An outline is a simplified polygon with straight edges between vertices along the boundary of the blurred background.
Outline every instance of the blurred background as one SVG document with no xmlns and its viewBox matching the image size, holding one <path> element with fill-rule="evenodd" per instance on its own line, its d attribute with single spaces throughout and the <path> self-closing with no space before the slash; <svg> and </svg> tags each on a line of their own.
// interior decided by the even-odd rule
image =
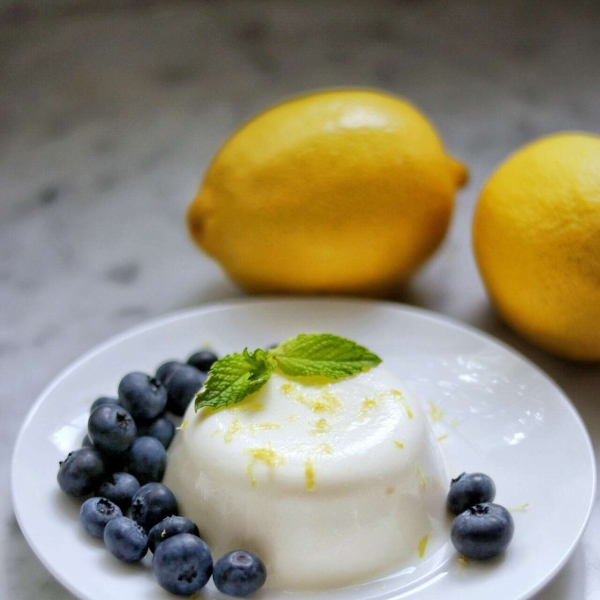
<svg viewBox="0 0 600 600">
<path fill-rule="evenodd" d="M 21 600 L 70 598 L 37 561 L 19 531 L 8 499 L 9 459 L 20 424 L 32 402 L 54 375 L 82 353 L 113 334 L 166 312 L 244 295 L 212 261 L 192 247 L 184 225 L 184 215 L 210 159 L 229 134 L 253 113 L 295 93 L 331 86 L 372 86 L 409 98 L 429 116 L 441 134 L 449 152 L 470 166 L 471 181 L 458 197 L 450 231 L 441 249 L 395 298 L 460 319 L 498 336 L 525 354 L 557 380 L 578 407 L 593 437 L 600 441 L 600 368 L 564 362 L 530 346 L 505 327 L 490 307 L 472 257 L 471 224 L 474 203 L 487 176 L 511 151 L 536 137 L 562 129 L 600 133 L 600 5 L 596 0 L 511 0 L 500 2 L 421 0 L 372 1 L 228 0 L 183 1 L 137 0 L 0 0 L 0 440 L 3 456 L 0 466 L 0 597 Z M 600 516 L 596 510 L 582 543 L 561 575 L 538 598 L 543 600 L 600 598 Z"/>
</svg>

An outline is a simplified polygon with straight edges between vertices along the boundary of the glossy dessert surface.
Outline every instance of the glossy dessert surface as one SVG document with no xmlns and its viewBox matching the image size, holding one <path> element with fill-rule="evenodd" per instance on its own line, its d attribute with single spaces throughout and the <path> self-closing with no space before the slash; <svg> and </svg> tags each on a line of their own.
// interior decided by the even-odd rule
<svg viewBox="0 0 600 600">
<path fill-rule="evenodd" d="M 381 366 L 341 381 L 290 378 L 275 373 L 264 387 L 238 404 L 219 410 L 189 408 L 172 448 L 164 483 L 176 493 L 182 514 L 195 521 L 216 556 L 241 547 L 261 555 L 268 568 L 268 586 L 283 589 L 321 589 L 358 583 L 419 562 L 441 544 L 445 527 L 445 497 L 449 480 L 438 445 L 420 405 L 397 378 Z"/>
</svg>

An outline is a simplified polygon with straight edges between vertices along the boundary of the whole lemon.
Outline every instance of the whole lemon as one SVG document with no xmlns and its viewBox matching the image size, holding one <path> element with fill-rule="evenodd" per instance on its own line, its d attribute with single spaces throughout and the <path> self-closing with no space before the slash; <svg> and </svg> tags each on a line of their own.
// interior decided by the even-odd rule
<svg viewBox="0 0 600 600">
<path fill-rule="evenodd" d="M 515 153 L 492 175 L 482 191 L 476 210 L 473 230 L 476 259 L 489 294 L 498 311 L 511 326 L 532 342 L 557 355 L 580 360 L 600 360 L 600 137 L 586 134 L 562 133 L 536 141 Z"/>
<path fill-rule="evenodd" d="M 228 274 L 243 287 L 256 292 L 332 293 L 381 294 L 403 280 L 431 255 L 443 238 L 451 216 L 454 191 L 467 179 L 464 167 L 446 155 L 440 139 L 426 118 L 407 102 L 381 92 L 361 90 L 315 92 L 272 107 L 245 124 L 227 140 L 210 165 L 200 190 L 187 212 L 191 236 L 200 247 L 219 261 Z"/>
</svg>

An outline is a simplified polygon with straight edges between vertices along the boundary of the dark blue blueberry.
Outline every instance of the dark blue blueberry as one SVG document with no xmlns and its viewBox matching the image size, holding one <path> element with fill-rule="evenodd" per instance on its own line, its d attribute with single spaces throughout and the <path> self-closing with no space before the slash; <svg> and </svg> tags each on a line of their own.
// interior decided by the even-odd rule
<svg viewBox="0 0 600 600">
<path fill-rule="evenodd" d="M 143 436 L 148 436 L 156 438 L 162 443 L 165 448 L 168 448 L 175 434 L 175 426 L 169 418 L 165 417 L 158 417 L 156 420 L 149 424 L 143 424 L 138 427 L 138 435 Z"/>
<path fill-rule="evenodd" d="M 159 380 L 139 372 L 134 372 L 126 375 L 121 381 L 118 388 L 119 401 L 124 408 L 132 415 L 135 420 L 145 421 L 149 421 L 155 418 L 164 411 L 167 401 L 167 392 L 165 387 Z"/>
<path fill-rule="evenodd" d="M 133 443 L 129 451 L 128 464 L 128 471 L 135 476 L 142 485 L 151 482 L 158 482 L 162 480 L 167 464 L 167 454 L 165 448 L 159 440 L 153 437 L 147 436 L 143 436 L 136 439 Z"/>
<path fill-rule="evenodd" d="M 122 516 L 122 511 L 116 504 L 105 498 L 101 497 L 95 497 L 87 500 L 83 503 L 80 509 L 80 521 L 86 531 L 94 537 L 103 538 L 104 530 L 108 522 L 113 519 Z"/>
<path fill-rule="evenodd" d="M 456 478 L 452 480 L 450 489 L 447 496 L 447 507 L 453 514 L 458 515 L 471 507 L 481 503 L 490 502 L 494 500 L 496 492 L 495 484 L 489 476 L 481 473 L 463 473 Z"/>
<path fill-rule="evenodd" d="M 213 571 L 213 563 L 209 548 L 199 537 L 186 533 L 180 533 L 159 544 L 153 557 L 152 566 L 153 573 L 159 585 L 173 594 L 185 596 L 192 594 L 206 585 Z"/>
<path fill-rule="evenodd" d="M 131 510 L 132 518 L 147 531 L 149 530 L 168 516 L 178 515 L 178 509 L 176 499 L 172 491 L 161 483 L 150 483 L 142 486 L 133 498 Z"/>
<path fill-rule="evenodd" d="M 164 383 L 165 383 L 173 372 L 184 364 L 179 361 L 171 360 L 160 365 L 156 372 L 155 377 L 157 379 Z"/>
<path fill-rule="evenodd" d="M 504 507 L 491 503 L 482 503 L 469 508 L 455 518 L 451 531 L 451 541 L 458 552 L 469 558 L 480 560 L 493 557 L 504 551 L 511 542 L 514 531 L 514 523 L 511 515 Z"/>
<path fill-rule="evenodd" d="M 85 447 L 70 453 L 64 461 L 60 462 L 57 478 L 59 485 L 63 492 L 71 496 L 78 497 L 87 495 L 93 492 L 103 479 L 106 473 L 105 463 L 101 455 L 96 448 L 89 447 Z"/>
<path fill-rule="evenodd" d="M 88 434 L 86 434 L 82 442 L 82 447 L 92 447 L 93 445 L 93 443 L 90 438 Z"/>
<path fill-rule="evenodd" d="M 97 495 L 108 499 L 120 507 L 122 511 L 126 511 L 130 506 L 134 496 L 140 488 L 140 484 L 136 478 L 131 474 L 123 472 L 116 472 L 100 485 L 97 492 Z"/>
<path fill-rule="evenodd" d="M 188 359 L 186 363 L 193 366 L 197 369 L 207 374 L 212 366 L 218 359 L 217 355 L 212 352 L 208 350 L 202 350 L 192 354 Z"/>
<path fill-rule="evenodd" d="M 148 547 L 146 533 L 137 523 L 126 517 L 118 517 L 108 522 L 105 528 L 103 537 L 106 546 L 113 556 L 126 563 L 135 563 L 140 561 L 146 555 Z"/>
<path fill-rule="evenodd" d="M 202 387 L 207 376 L 202 372 L 190 365 L 184 365 L 172 373 L 166 384 L 168 392 L 168 397 L 167 410 L 179 416 L 184 414 L 189 404 L 195 395 Z"/>
<path fill-rule="evenodd" d="M 95 447 L 102 452 L 108 455 L 114 455 L 119 454 L 125 451 L 131 446 L 137 435 L 137 427 L 131 415 L 123 407 L 113 404 L 106 404 L 99 407 L 92 412 L 88 421 L 88 433 Z"/>
<path fill-rule="evenodd" d="M 171 516 L 164 519 L 150 530 L 148 537 L 149 550 L 154 553 L 156 548 L 159 544 L 172 537 L 181 533 L 188 533 L 200 537 L 200 534 L 197 525 L 187 518 L 180 516 Z"/>
<path fill-rule="evenodd" d="M 239 550 L 230 552 L 218 559 L 214 566 L 213 580 L 218 590 L 227 595 L 238 597 L 246 597 L 256 592 L 262 587 L 266 580 L 267 575 L 265 566 L 258 556 L 246 551 Z"/>
<path fill-rule="evenodd" d="M 90 408 L 90 413 L 100 406 L 108 404 L 112 404 L 117 405 L 119 404 L 119 399 L 112 397 L 98 397 L 92 404 Z"/>
</svg>

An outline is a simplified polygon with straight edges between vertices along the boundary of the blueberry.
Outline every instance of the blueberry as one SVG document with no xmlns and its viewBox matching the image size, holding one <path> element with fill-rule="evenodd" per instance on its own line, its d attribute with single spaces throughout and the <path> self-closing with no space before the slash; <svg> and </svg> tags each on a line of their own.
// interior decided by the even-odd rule
<svg viewBox="0 0 600 600">
<path fill-rule="evenodd" d="M 165 449 L 161 442 L 153 437 L 147 436 L 143 436 L 136 439 L 133 443 L 129 451 L 128 462 L 128 471 L 136 477 L 142 485 L 151 482 L 158 482 L 162 480 L 167 464 L 167 454 Z"/>
<path fill-rule="evenodd" d="M 126 375 L 121 381 L 118 388 L 119 401 L 124 408 L 130 412 L 134 419 L 142 421 L 148 421 L 155 418 L 164 411 L 167 400 L 167 392 L 165 387 L 160 381 L 140 372 L 134 372 Z"/>
<path fill-rule="evenodd" d="M 133 498 L 131 513 L 134 520 L 147 531 L 149 530 L 168 516 L 178 515 L 178 509 L 176 499 L 171 490 L 162 484 L 158 483 L 148 483 L 140 488 Z"/>
<path fill-rule="evenodd" d="M 200 391 L 206 379 L 207 375 L 190 365 L 183 365 L 172 373 L 166 384 L 168 392 L 168 400 L 167 409 L 178 416 L 182 416 L 196 393 Z"/>
<path fill-rule="evenodd" d="M 451 540 L 457 551 L 469 558 L 481 560 L 493 557 L 504 551 L 511 542 L 514 531 L 514 523 L 511 515 L 504 507 L 491 503 L 482 503 L 467 509 L 454 520 L 451 531 Z"/>
<path fill-rule="evenodd" d="M 493 502 L 496 492 L 495 484 L 489 476 L 481 473 L 462 473 L 457 478 L 452 480 L 450 489 L 447 496 L 447 507 L 453 514 L 458 515 L 474 505 L 486 502 Z"/>
<path fill-rule="evenodd" d="M 172 360 L 161 364 L 156 372 L 155 377 L 157 379 L 164 383 L 165 383 L 173 372 L 183 365 L 180 361 Z"/>
<path fill-rule="evenodd" d="M 101 455 L 96 448 L 85 447 L 70 453 L 65 460 L 60 463 L 57 479 L 60 487 L 62 491 L 71 496 L 78 497 L 87 495 L 93 492 L 103 479 L 106 473 L 105 464 Z"/>
<path fill-rule="evenodd" d="M 122 516 L 122 511 L 118 506 L 106 498 L 100 497 L 95 497 L 87 500 L 83 503 L 80 509 L 80 521 L 86 531 L 94 537 L 103 538 L 104 530 L 108 522 L 113 519 Z"/>
<path fill-rule="evenodd" d="M 205 373 L 207 373 L 215 362 L 218 360 L 218 357 L 212 352 L 208 350 L 202 350 L 192 354 L 188 359 L 186 363 Z"/>
<path fill-rule="evenodd" d="M 152 563 L 153 574 L 161 587 L 174 594 L 185 596 L 192 594 L 206 585 L 213 571 L 213 563 L 209 548 L 199 537 L 186 533 L 181 533 L 170 538 L 157 546 Z"/>
<path fill-rule="evenodd" d="M 264 585 L 266 578 L 266 567 L 258 556 L 246 551 L 239 550 L 230 552 L 218 559 L 214 566 L 213 580 L 218 590 L 227 595 L 238 597 L 245 597 L 254 593 Z"/>
<path fill-rule="evenodd" d="M 149 549 L 154 553 L 156 548 L 159 544 L 172 537 L 181 533 L 188 533 L 200 537 L 200 534 L 197 525 L 187 518 L 179 516 L 171 516 L 164 519 L 150 530 L 148 537 Z"/>
<path fill-rule="evenodd" d="M 93 445 L 93 443 L 90 438 L 88 434 L 87 433 L 83 439 L 81 446 L 84 447 L 92 447 Z"/>
<path fill-rule="evenodd" d="M 125 512 L 130 506 L 134 496 L 140 488 L 140 484 L 134 476 L 128 473 L 122 472 L 118 472 L 113 474 L 105 481 L 101 484 L 97 491 L 97 495 L 106 498 L 114 503 L 121 508 Z"/>
<path fill-rule="evenodd" d="M 137 433 L 136 425 L 131 415 L 122 407 L 112 404 L 105 404 L 95 409 L 91 414 L 88 421 L 88 433 L 95 447 L 102 452 L 108 455 L 120 454 L 129 448 L 136 437 Z"/>
<path fill-rule="evenodd" d="M 169 418 L 165 417 L 158 417 L 156 420 L 149 424 L 143 424 L 138 427 L 138 435 L 143 436 L 148 436 L 156 438 L 162 443 L 165 448 L 168 448 L 175 434 L 175 426 Z"/>
<path fill-rule="evenodd" d="M 118 517 L 108 522 L 105 528 L 103 537 L 105 544 L 108 549 L 115 557 L 124 562 L 129 563 L 134 563 L 138 562 L 146 555 L 148 547 L 146 533 L 137 523 L 126 517 Z"/>
<path fill-rule="evenodd" d="M 97 408 L 102 405 L 111 404 L 118 405 L 120 401 L 116 398 L 112 397 L 98 397 L 92 404 L 90 408 L 90 414 Z"/>
</svg>

